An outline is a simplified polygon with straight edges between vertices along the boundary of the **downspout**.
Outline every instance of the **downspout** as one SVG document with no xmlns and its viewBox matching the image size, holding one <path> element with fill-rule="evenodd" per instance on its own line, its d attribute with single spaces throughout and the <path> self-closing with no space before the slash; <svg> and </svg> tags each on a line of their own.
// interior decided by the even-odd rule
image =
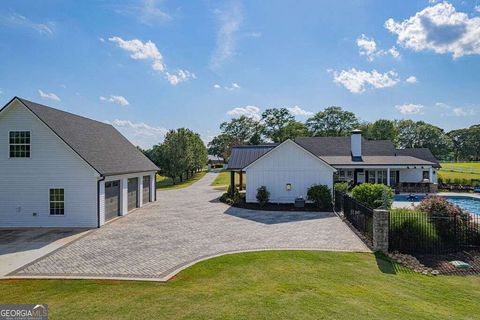
<svg viewBox="0 0 480 320">
<path fill-rule="evenodd" d="M 99 229 L 101 227 L 100 222 L 100 183 L 105 180 L 105 176 L 101 175 L 101 177 L 97 182 L 97 225 Z"/>
</svg>

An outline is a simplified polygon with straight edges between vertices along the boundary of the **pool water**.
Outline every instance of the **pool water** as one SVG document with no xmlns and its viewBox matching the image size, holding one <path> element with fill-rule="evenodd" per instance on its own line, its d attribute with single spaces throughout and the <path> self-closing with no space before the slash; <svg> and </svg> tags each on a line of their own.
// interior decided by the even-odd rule
<svg viewBox="0 0 480 320">
<path fill-rule="evenodd" d="M 452 203 L 456 205 L 462 209 L 473 214 L 480 216 L 480 199 L 472 197 L 466 196 L 446 196 L 445 198 Z M 409 195 L 395 195 L 394 201 L 403 202 L 418 202 L 422 201 L 425 197 L 425 195 L 418 195 L 416 194 L 414 199 L 409 199 Z"/>
</svg>

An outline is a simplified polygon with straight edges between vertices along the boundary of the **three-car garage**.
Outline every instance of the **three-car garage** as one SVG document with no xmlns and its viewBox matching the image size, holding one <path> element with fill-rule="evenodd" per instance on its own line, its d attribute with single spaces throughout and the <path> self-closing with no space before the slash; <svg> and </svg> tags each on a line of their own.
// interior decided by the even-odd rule
<svg viewBox="0 0 480 320">
<path fill-rule="evenodd" d="M 105 188 L 104 209 L 104 221 L 106 222 L 120 216 L 126 215 L 129 212 L 146 204 L 155 200 L 154 194 L 155 186 L 155 174 L 150 173 L 146 176 L 145 173 L 140 175 L 134 175 L 114 176 L 108 177 L 104 183 Z"/>
</svg>

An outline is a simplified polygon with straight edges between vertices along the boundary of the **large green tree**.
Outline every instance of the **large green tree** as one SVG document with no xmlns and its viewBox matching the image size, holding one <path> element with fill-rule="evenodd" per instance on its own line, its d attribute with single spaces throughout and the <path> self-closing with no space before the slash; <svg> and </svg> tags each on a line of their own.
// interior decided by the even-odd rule
<svg viewBox="0 0 480 320">
<path fill-rule="evenodd" d="M 350 134 L 352 130 L 359 126 L 359 121 L 353 112 L 345 111 L 340 107 L 331 106 L 322 111 L 317 113 L 306 121 L 306 126 L 312 136 L 346 136 Z"/>
<path fill-rule="evenodd" d="M 394 121 L 389 120 L 385 119 L 379 119 L 374 122 L 367 125 L 365 133 L 365 138 L 372 140 L 389 140 L 396 144 L 398 135 L 397 127 Z"/>
<path fill-rule="evenodd" d="M 295 121 L 295 117 L 290 113 L 288 109 L 284 108 L 272 108 L 265 110 L 262 114 L 262 119 L 264 128 L 264 132 L 265 136 L 274 142 L 282 142 L 286 140 L 285 133 L 285 129 L 289 123 Z"/>
<path fill-rule="evenodd" d="M 258 144 L 262 142 L 262 138 L 263 128 L 262 124 L 258 121 L 250 117 L 244 116 L 240 116 L 242 117 L 235 118 L 228 122 L 224 122 L 220 125 L 220 129 L 222 133 L 230 136 L 237 140 L 238 144 Z"/>
</svg>

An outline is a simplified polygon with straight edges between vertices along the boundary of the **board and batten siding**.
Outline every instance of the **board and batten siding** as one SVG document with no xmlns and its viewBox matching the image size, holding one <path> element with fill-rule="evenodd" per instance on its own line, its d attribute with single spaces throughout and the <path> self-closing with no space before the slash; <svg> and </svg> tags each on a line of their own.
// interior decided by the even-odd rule
<svg viewBox="0 0 480 320">
<path fill-rule="evenodd" d="M 306 199 L 308 188 L 315 184 L 327 185 L 332 191 L 333 187 L 333 174 L 335 169 L 330 166 L 290 140 L 286 141 L 246 168 L 246 201 L 250 203 L 257 202 L 256 198 L 257 188 L 265 185 L 270 193 L 270 202 L 275 203 L 293 203 L 296 197 L 302 197 Z M 287 191 L 286 184 L 291 183 L 291 190 Z"/>
<path fill-rule="evenodd" d="M 0 113 L 0 227 L 97 227 L 97 182 L 100 175 L 90 166 L 29 110 L 15 99 L 9 106 Z M 31 131 L 31 158 L 9 158 L 9 131 Z M 65 192 L 65 216 L 52 216 L 49 212 L 49 188 L 63 188 Z"/>
</svg>

